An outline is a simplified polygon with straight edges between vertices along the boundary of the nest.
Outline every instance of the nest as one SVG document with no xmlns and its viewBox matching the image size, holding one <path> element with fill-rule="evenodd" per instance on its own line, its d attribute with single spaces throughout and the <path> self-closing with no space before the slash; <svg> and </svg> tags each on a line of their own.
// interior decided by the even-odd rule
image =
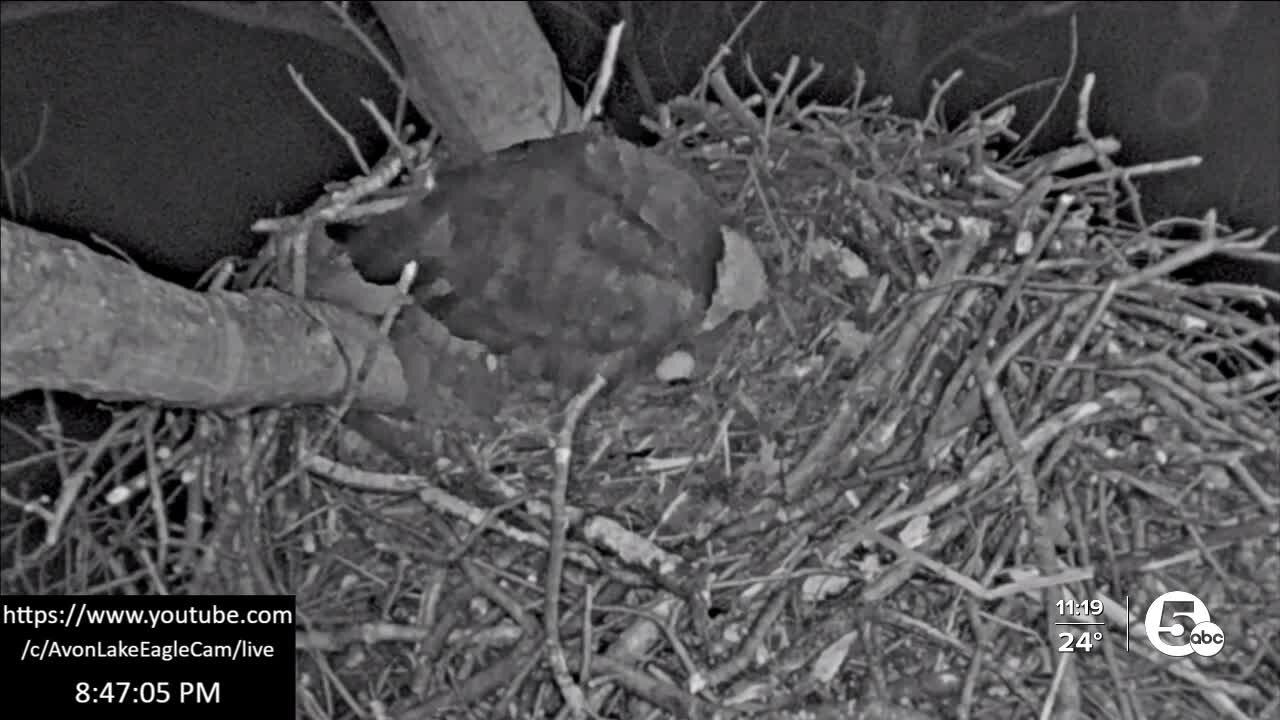
<svg viewBox="0 0 1280 720">
<path fill-rule="evenodd" d="M 1021 151 L 1003 105 L 950 129 L 938 117 L 944 86 L 924 119 L 897 118 L 880 100 L 830 108 L 798 101 L 807 82 L 796 64 L 744 100 L 713 70 L 698 93 L 672 101 L 657 124 L 664 148 L 702 166 L 756 240 L 774 284 L 769 302 L 726 332 L 712 372 L 694 384 L 595 398 L 593 385 L 564 407 L 518 397 L 504 413 L 506 431 L 411 475 L 337 431 L 332 415 L 308 409 L 261 410 L 235 418 L 149 408 L 122 412 L 114 429 L 67 466 L 88 467 L 107 455 L 114 469 L 96 480 L 83 473 L 71 501 L 8 528 L 6 590 L 86 593 L 118 590 L 297 594 L 299 706 L 304 717 L 550 717 L 587 707 L 599 717 L 899 718 L 1133 716 L 1251 718 L 1275 711 L 1280 674 L 1273 600 L 1279 596 L 1280 329 L 1258 311 L 1275 292 L 1224 284 L 1192 286 L 1170 281 L 1170 273 L 1214 252 L 1261 257 L 1265 234 L 1228 229 L 1213 216 L 1145 221 L 1134 179 L 1187 165 L 1180 161 L 1117 168 L 1116 142 L 1088 130 L 1089 78 L 1079 93 L 1078 144 L 1035 158 Z M 1171 589 L 1196 593 L 1226 637 L 1221 653 L 1195 662 L 1159 655 L 1144 630 L 1145 608 Z M 43 523 L 57 545 L 36 555 L 20 539 Z M 181 491 L 190 511 L 175 525 L 162 509 Z M 120 473 L 140 457 L 149 469 L 131 480 Z"/>
</svg>

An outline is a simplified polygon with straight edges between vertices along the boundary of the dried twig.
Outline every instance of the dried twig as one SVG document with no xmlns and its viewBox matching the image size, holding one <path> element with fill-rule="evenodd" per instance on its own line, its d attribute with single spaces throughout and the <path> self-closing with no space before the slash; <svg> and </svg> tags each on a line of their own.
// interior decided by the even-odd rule
<svg viewBox="0 0 1280 720">
<path fill-rule="evenodd" d="M 701 78 L 689 95 L 695 98 L 705 100 L 711 74 L 716 70 L 720 68 L 724 60 L 732 51 L 732 46 L 739 40 L 755 17 L 763 8 L 765 4 L 764 0 L 758 0 L 736 26 L 728 38 L 718 46 L 716 51 L 712 58 L 705 64 Z"/>
<path fill-rule="evenodd" d="M 604 99 L 611 85 L 617 62 L 619 49 L 624 30 L 626 26 L 625 22 L 619 22 L 612 26 L 607 36 L 605 50 L 602 58 L 593 89 L 583 109 L 579 130 L 584 130 L 602 112 Z"/>
<path fill-rule="evenodd" d="M 289 74 L 295 85 L 313 107 L 342 140 L 363 174 L 368 175 L 370 171 L 370 167 L 353 134 L 342 125 L 328 110 L 309 88 L 300 72 L 295 69 L 291 63 L 287 68 Z"/>
<path fill-rule="evenodd" d="M 596 375 L 592 382 L 570 401 L 566 409 L 563 426 L 558 436 L 554 451 L 555 478 L 551 496 L 551 518 L 549 555 L 545 586 L 544 625 L 546 650 L 553 674 L 572 718 L 579 720 L 587 715 L 588 709 L 585 695 L 571 675 L 560 639 L 559 602 L 564 562 L 567 527 L 566 500 L 572 458 L 573 436 L 579 421 L 592 399 L 602 390 L 606 383 L 602 376 Z"/>
<path fill-rule="evenodd" d="M 11 163 L 0 153 L 0 181 L 7 206 L 17 219 L 35 211 L 29 185 L 27 170 L 41 152 L 46 138 L 50 113 L 49 103 L 41 103 L 41 113 L 35 137 L 29 149 L 15 162 Z M 23 202 L 21 207 L 17 201 L 18 184 L 22 187 Z"/>
</svg>

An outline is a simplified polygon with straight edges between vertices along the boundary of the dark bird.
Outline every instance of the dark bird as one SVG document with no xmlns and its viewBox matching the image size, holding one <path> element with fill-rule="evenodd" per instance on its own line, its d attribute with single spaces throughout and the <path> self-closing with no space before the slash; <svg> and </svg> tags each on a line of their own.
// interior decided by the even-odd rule
<svg viewBox="0 0 1280 720">
<path fill-rule="evenodd" d="M 394 283 L 407 261 L 418 261 L 420 270 L 412 297 L 456 336 L 481 343 L 494 353 L 508 355 L 512 373 L 575 389 L 599 372 L 612 381 L 637 372 L 652 372 L 665 354 L 707 327 L 756 300 L 729 300 L 726 307 L 711 311 L 727 253 L 749 253 L 746 264 L 763 285 L 763 270 L 746 240 L 727 228 L 728 215 L 694 175 L 663 155 L 613 137 L 582 133 L 529 142 L 500 151 L 468 167 L 438 173 L 436 191 L 397 210 L 370 218 L 364 224 L 337 234 L 361 276 L 374 283 Z"/>
</svg>

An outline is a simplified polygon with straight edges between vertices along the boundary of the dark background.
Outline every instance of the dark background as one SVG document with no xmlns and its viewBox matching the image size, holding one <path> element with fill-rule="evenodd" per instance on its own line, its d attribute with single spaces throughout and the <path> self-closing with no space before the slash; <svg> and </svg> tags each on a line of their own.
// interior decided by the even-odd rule
<svg viewBox="0 0 1280 720">
<path fill-rule="evenodd" d="M 291 62 L 320 97 L 375 155 L 381 149 L 376 132 L 356 103 L 363 96 L 392 109 L 395 94 L 378 68 L 304 38 L 248 29 L 163 3 L 148 2 L 56 15 L 5 27 L 0 38 L 0 152 L 10 165 L 31 151 L 44 111 L 48 120 L 41 149 L 31 162 L 15 200 L 3 198 L 4 216 L 82 240 L 92 231 L 112 242 L 157 275 L 188 283 L 221 256 L 251 252 L 255 238 L 246 229 L 256 217 L 300 210 L 330 181 L 356 172 L 344 146 L 295 89 L 284 68 Z M 1070 142 L 1078 78 L 1088 71 L 1098 75 L 1092 118 L 1095 133 L 1118 135 L 1126 147 L 1120 161 L 1132 163 L 1197 154 L 1205 158 L 1203 167 L 1143 182 L 1147 210 L 1193 216 L 1213 206 L 1230 225 L 1270 227 L 1280 220 L 1280 3 L 1190 2 L 1075 3 L 1080 35 L 1075 87 L 1038 141 L 1039 151 Z M 911 12 L 907 4 L 790 2 L 766 5 L 746 31 L 727 67 L 739 88 L 741 55 L 749 52 L 760 76 L 782 69 L 792 54 L 821 61 L 827 71 L 814 96 L 835 104 L 850 94 L 855 64 L 867 70 L 870 94 L 892 94 L 901 114 L 917 114 L 930 93 L 930 83 L 961 67 L 966 75 L 949 95 L 948 111 L 957 118 L 1015 88 L 1063 73 L 1068 64 L 1070 19 L 1065 15 L 1037 16 L 1035 3 L 931 2 L 917 25 L 894 25 Z M 543 2 L 533 6 L 576 95 L 592 82 L 609 23 L 625 15 L 634 33 L 624 58 L 640 72 L 620 71 L 607 111 L 619 133 L 643 140 L 636 118 L 647 107 L 693 85 L 706 62 L 753 5 L 749 2 L 619 3 Z M 1202 271 L 1280 287 L 1280 269 L 1216 263 Z M 1051 88 L 1020 97 L 1017 129 L 1030 128 L 1053 93 Z M 39 409 L 30 396 L 5 403 L 4 414 L 29 428 Z M 6 427 L 0 439 L 2 460 L 23 454 L 25 445 Z M 81 408 L 72 430 L 89 432 L 100 423 Z"/>
</svg>

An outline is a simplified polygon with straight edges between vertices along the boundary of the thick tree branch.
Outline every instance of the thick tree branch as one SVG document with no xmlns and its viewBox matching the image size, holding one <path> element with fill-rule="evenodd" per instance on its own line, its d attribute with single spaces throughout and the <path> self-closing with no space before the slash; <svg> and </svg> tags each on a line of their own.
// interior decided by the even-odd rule
<svg viewBox="0 0 1280 720">
<path fill-rule="evenodd" d="M 408 393 L 402 370 L 390 343 L 366 320 L 338 307 L 317 301 L 304 301 L 265 288 L 244 293 L 191 291 L 153 277 L 121 260 L 96 253 L 84 246 L 7 221 L 0 221 L 0 398 L 35 388 L 64 390 L 104 400 L 131 399 L 202 408 L 228 408 L 303 403 L 334 403 L 341 399 L 349 380 L 370 352 L 375 357 L 353 406 L 388 411 L 402 406 Z"/>
<path fill-rule="evenodd" d="M 398 2 L 373 2 L 404 63 L 409 81 L 410 99 L 447 140 L 455 161 L 471 159 L 531 139 L 539 139 L 579 127 L 579 108 L 567 92 L 557 60 L 525 2 Z"/>
</svg>

